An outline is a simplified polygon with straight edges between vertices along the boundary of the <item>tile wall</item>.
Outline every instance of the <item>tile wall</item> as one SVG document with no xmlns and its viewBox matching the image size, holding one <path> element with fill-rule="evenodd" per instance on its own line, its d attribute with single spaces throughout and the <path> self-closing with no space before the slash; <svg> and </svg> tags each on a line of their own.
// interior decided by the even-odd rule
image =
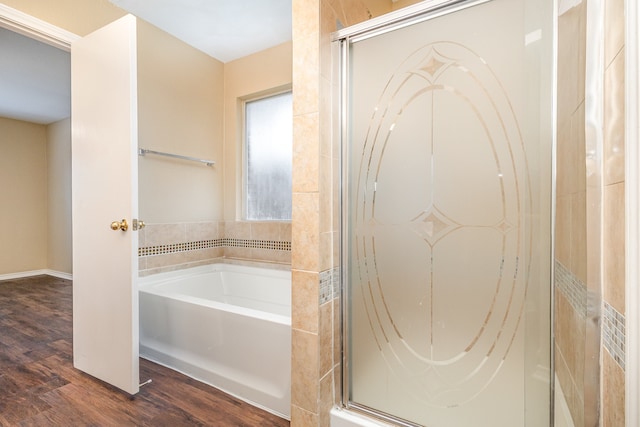
<svg viewBox="0 0 640 427">
<path fill-rule="evenodd" d="M 332 97 L 337 91 L 338 80 L 332 60 L 332 47 L 330 36 L 339 26 L 349 26 L 369 19 L 374 16 L 363 0 L 296 0 L 293 4 L 293 97 L 294 125 L 292 251 L 292 398 L 291 425 L 295 427 L 306 426 L 329 426 L 329 411 L 340 396 L 340 384 L 339 301 L 337 289 L 338 247 L 339 243 L 338 228 L 339 213 L 338 140 L 333 133 L 337 127 L 333 124 L 332 109 Z"/>
<path fill-rule="evenodd" d="M 587 220 L 598 222 L 599 218 L 587 217 L 587 190 L 585 116 L 586 26 L 587 14 L 586 2 L 581 2 L 560 14 L 558 18 L 558 87 L 557 140 L 555 269 L 555 325 L 555 369 L 575 426 L 585 426 L 585 377 L 592 378 L 585 374 L 585 357 L 587 350 L 588 287 L 587 238 L 598 239 L 598 237 L 588 230 Z M 590 389 L 591 395 L 597 394 L 597 387 Z"/>
<path fill-rule="evenodd" d="M 603 158 L 603 274 L 602 359 L 602 423 L 604 427 L 625 425 L 625 299 L 625 156 L 625 53 L 624 45 L 625 31 L 624 0 L 604 0 L 604 89 Z"/>
<path fill-rule="evenodd" d="M 319 425 L 320 371 L 319 365 L 320 353 L 319 324 L 319 279 L 321 251 L 320 244 L 320 216 L 324 216 L 320 211 L 320 142 L 319 99 L 320 95 L 319 64 L 320 11 L 319 0 L 302 0 L 293 2 L 293 26 L 292 30 L 293 50 L 293 72 L 292 76 L 293 96 L 293 166 L 292 175 L 293 195 L 292 218 L 292 338 L 292 374 L 291 423 L 293 427 Z"/>
<path fill-rule="evenodd" d="M 286 222 L 250 222 L 228 221 L 205 222 L 160 224 L 148 224 L 139 233 L 139 272 L 140 276 L 166 271 L 186 268 L 209 263 L 219 260 L 229 260 L 257 262 L 284 265 L 291 265 L 291 224 Z"/>
<path fill-rule="evenodd" d="M 624 0 L 592 0 L 580 2 L 560 15 L 558 21 L 558 127 L 555 297 L 556 370 L 575 425 L 623 426 L 625 409 L 624 377 L 625 341 L 625 271 L 624 130 Z M 594 99 L 603 107 L 603 123 L 585 123 L 585 71 L 587 66 L 585 44 L 587 33 L 587 7 L 596 9 L 601 6 L 604 11 L 604 76 L 593 76 L 603 80 L 603 99 Z M 602 143 L 594 144 L 594 140 L 585 137 L 585 128 L 602 133 Z"/>
</svg>

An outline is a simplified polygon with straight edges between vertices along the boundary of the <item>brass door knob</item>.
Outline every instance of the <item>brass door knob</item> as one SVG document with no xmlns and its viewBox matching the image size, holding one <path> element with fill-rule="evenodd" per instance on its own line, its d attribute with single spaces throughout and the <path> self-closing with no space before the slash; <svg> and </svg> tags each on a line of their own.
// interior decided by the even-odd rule
<svg viewBox="0 0 640 427">
<path fill-rule="evenodd" d="M 112 230 L 116 231 L 119 229 L 123 231 L 127 231 L 128 229 L 128 224 L 126 220 L 127 219 L 122 219 L 122 221 L 113 221 L 110 226 Z"/>
</svg>

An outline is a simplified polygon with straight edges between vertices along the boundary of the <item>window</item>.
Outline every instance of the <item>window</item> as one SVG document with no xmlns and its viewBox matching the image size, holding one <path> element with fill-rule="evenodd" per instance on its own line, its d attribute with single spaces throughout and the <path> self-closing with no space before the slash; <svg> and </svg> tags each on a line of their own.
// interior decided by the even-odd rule
<svg viewBox="0 0 640 427">
<path fill-rule="evenodd" d="M 291 220 L 292 168 L 292 96 L 290 92 L 280 94 L 245 102 L 245 151 L 244 184 L 245 220 Z"/>
</svg>

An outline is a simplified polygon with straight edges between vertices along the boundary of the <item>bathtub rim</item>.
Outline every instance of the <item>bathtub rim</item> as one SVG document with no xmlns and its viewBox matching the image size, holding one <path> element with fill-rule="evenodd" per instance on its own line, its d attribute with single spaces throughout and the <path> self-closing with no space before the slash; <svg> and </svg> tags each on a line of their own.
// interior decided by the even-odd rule
<svg viewBox="0 0 640 427">
<path fill-rule="evenodd" d="M 271 270 L 291 271 L 291 264 L 287 263 L 264 261 L 236 258 L 215 257 L 207 260 L 187 262 L 179 264 L 170 265 L 138 269 L 138 279 L 142 279 L 151 276 L 155 276 L 159 274 L 192 269 L 192 268 L 208 266 L 214 264 L 239 265 L 239 266 L 263 268 Z"/>
<path fill-rule="evenodd" d="M 270 277 L 286 277 L 291 278 L 291 268 L 286 269 L 282 268 L 270 268 L 264 265 L 257 265 L 246 263 L 213 262 L 208 264 L 161 272 L 146 275 L 138 277 L 138 289 L 141 290 L 154 284 L 171 280 L 181 277 L 199 275 L 217 271 L 217 269 L 234 272 L 240 272 L 244 271 L 265 273 Z"/>
</svg>

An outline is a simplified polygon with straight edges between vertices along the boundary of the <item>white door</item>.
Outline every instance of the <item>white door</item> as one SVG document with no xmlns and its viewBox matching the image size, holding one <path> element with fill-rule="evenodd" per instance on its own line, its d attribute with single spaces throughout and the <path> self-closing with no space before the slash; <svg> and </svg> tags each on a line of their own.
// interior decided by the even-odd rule
<svg viewBox="0 0 640 427">
<path fill-rule="evenodd" d="M 139 388 L 137 263 L 138 236 L 132 229 L 132 219 L 137 217 L 137 96 L 136 63 L 136 18 L 128 15 L 72 44 L 71 52 L 72 92 L 72 169 L 73 201 L 73 336 L 74 367 L 132 394 L 138 393 Z M 128 223 L 128 230 L 112 230 L 111 223 L 125 219 Z"/>
</svg>

